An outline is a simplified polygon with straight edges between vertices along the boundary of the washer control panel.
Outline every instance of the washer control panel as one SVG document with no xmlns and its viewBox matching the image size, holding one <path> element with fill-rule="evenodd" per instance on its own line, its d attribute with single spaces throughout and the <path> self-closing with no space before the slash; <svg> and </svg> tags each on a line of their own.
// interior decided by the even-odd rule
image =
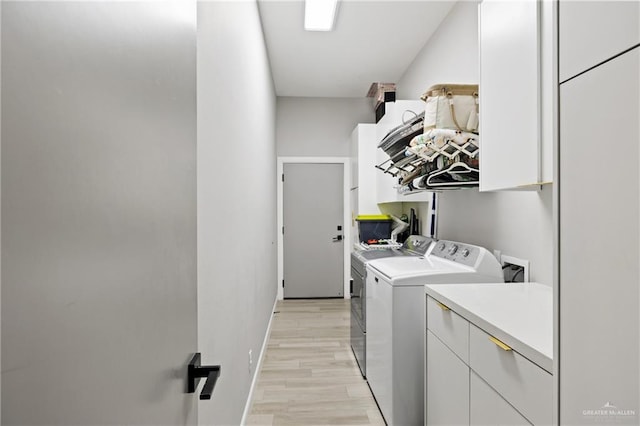
<svg viewBox="0 0 640 426">
<path fill-rule="evenodd" d="M 432 238 L 422 236 L 414 235 L 410 235 L 404 244 L 403 247 L 408 250 L 414 252 L 419 255 L 425 255 L 433 240 Z"/>
<path fill-rule="evenodd" d="M 476 265 L 480 252 L 478 247 L 457 242 L 441 240 L 436 243 L 435 248 L 431 251 L 431 255 L 449 260 L 472 267 Z"/>
</svg>

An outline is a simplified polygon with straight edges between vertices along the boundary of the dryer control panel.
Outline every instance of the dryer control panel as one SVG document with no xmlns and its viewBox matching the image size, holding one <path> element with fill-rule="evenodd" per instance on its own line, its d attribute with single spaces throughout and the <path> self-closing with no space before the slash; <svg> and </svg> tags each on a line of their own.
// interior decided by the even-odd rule
<svg viewBox="0 0 640 426">
<path fill-rule="evenodd" d="M 480 247 L 452 241 L 439 240 L 431 252 L 431 255 L 453 261 L 471 267 L 475 267 L 480 254 Z"/>
</svg>

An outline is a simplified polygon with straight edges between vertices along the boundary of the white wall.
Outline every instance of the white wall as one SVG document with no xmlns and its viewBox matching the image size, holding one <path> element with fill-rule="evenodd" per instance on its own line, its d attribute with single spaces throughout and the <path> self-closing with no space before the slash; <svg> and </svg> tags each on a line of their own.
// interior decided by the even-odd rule
<svg viewBox="0 0 640 426">
<path fill-rule="evenodd" d="M 198 2 L 198 320 L 199 324 L 198 345 L 203 357 L 203 364 L 221 364 L 221 375 L 211 400 L 199 403 L 199 424 L 214 425 L 240 424 L 258 359 L 276 297 L 276 162 L 275 129 L 276 99 L 256 2 L 203 2 Z M 249 372 L 248 351 L 253 353 L 253 369 Z"/>
<path fill-rule="evenodd" d="M 431 85 L 446 83 L 477 84 L 479 80 L 477 6 L 476 1 L 461 1 L 453 7 L 449 14 L 416 57 L 398 82 L 396 95 L 398 99 L 418 99 Z"/>
<path fill-rule="evenodd" d="M 351 135 L 357 123 L 370 123 L 376 121 L 371 98 L 311 98 L 279 97 L 277 103 L 277 156 L 315 157 L 348 157 L 350 153 L 350 145 Z M 369 83 L 363 82 L 363 89 L 365 93 Z"/>
<path fill-rule="evenodd" d="M 439 199 L 438 238 L 459 240 L 501 250 L 503 254 L 526 259 L 531 262 L 530 279 L 551 285 L 553 268 L 552 189 L 552 185 L 547 185 L 539 192 L 480 193 L 476 190 L 465 190 L 443 193 Z M 397 94 L 399 98 L 418 97 L 431 85 L 441 83 L 478 83 L 478 30 L 477 3 L 464 1 L 457 4 L 422 50 L 397 84 Z M 422 217 L 426 217 L 428 211 L 426 205 L 419 212 Z"/>
</svg>

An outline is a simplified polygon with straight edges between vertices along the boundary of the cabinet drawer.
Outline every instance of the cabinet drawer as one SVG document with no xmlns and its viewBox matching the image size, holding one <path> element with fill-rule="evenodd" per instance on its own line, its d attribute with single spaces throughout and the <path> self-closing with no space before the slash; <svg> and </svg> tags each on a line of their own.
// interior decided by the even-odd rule
<svg viewBox="0 0 640 426">
<path fill-rule="evenodd" d="M 454 312 L 444 305 L 427 295 L 427 328 L 444 343 L 459 357 L 468 365 L 469 359 L 469 322 Z"/>
<path fill-rule="evenodd" d="M 505 400 L 482 379 L 473 372 L 471 372 L 470 383 L 470 425 L 489 425 L 494 426 L 498 425 L 519 426 L 521 425 L 526 426 L 531 425 L 518 411 Z"/>
<path fill-rule="evenodd" d="M 504 349 L 491 340 L 492 336 L 472 324 L 469 333 L 469 365 L 473 370 L 532 423 L 536 425 L 547 425 L 552 423 L 552 394 L 553 382 L 550 374 L 515 351 Z"/>
</svg>

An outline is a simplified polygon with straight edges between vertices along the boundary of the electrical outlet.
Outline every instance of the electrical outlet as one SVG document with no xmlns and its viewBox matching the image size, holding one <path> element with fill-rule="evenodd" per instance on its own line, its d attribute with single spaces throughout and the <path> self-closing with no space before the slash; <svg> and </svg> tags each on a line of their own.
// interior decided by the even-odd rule
<svg viewBox="0 0 640 426">
<path fill-rule="evenodd" d="M 249 367 L 249 372 L 251 372 L 253 367 L 252 350 L 250 349 L 248 353 L 248 358 L 249 362 L 248 369 Z"/>
<path fill-rule="evenodd" d="M 505 282 L 529 282 L 529 261 L 527 260 L 521 259 L 505 255 L 501 255 L 501 262 L 503 267 Z"/>
</svg>

